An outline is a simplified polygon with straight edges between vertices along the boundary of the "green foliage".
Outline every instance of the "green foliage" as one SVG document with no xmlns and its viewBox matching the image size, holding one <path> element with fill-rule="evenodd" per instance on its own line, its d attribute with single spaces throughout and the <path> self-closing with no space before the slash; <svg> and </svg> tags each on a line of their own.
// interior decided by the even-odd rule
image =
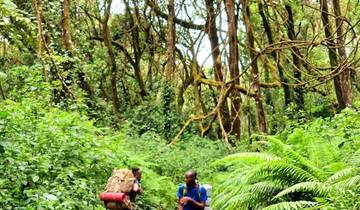
<svg viewBox="0 0 360 210">
<path fill-rule="evenodd" d="M 97 129 L 92 126 L 90 122 L 77 114 L 70 114 L 54 109 L 47 111 L 34 104 L 28 103 L 19 104 L 9 101 L 1 104 L 1 121 L 2 123 L 0 140 L 2 151 L 0 164 L 2 189 L 0 205 L 6 209 L 31 207 L 46 208 L 50 209 L 59 208 L 70 209 L 93 205 L 97 204 L 96 194 L 101 180 L 95 179 L 98 172 L 94 166 L 93 154 L 87 152 L 95 145 L 95 141 Z"/>
<path fill-rule="evenodd" d="M 0 173 L 1 193 L 0 206 L 5 209 L 13 209 L 15 206 L 20 209 L 28 208 L 47 209 L 74 209 L 78 208 L 85 209 L 102 205 L 97 196 L 104 186 L 109 175 L 114 167 L 140 166 L 144 172 L 144 187 L 146 191 L 139 204 L 145 208 L 167 209 L 173 205 L 175 186 L 168 178 L 158 175 L 149 168 L 153 165 L 141 157 L 134 156 L 131 152 L 126 150 L 123 134 L 111 135 L 112 131 L 95 128 L 90 121 L 76 113 L 69 113 L 54 109 L 47 110 L 33 103 L 18 103 L 7 101 L 1 104 L 0 121 Z M 164 183 L 168 188 L 162 188 Z"/>
<path fill-rule="evenodd" d="M 294 129 L 292 133 L 286 135 L 288 140 L 282 141 L 273 137 L 268 137 L 266 142 L 257 142 L 264 152 L 234 154 L 216 162 L 215 166 L 227 168 L 228 179 L 218 187 L 215 199 L 215 209 L 298 209 L 311 207 L 331 209 L 355 209 L 359 207 L 360 179 L 359 161 L 353 161 L 358 160 L 360 147 L 357 133 L 360 127 L 359 119 L 360 113 L 354 110 L 347 109 L 330 120 L 319 119 Z"/>
<path fill-rule="evenodd" d="M 168 146 L 166 141 L 149 133 L 140 138 L 128 136 L 124 132 L 116 133 L 109 128 L 96 128 L 90 120 L 76 112 L 65 112 L 55 108 L 46 108 L 43 103 L 24 98 L 20 104 L 9 100 L 0 104 L 0 170 L 0 183 L 2 189 L 0 193 L 0 205 L 5 209 L 13 209 L 16 205 L 17 209 L 76 209 L 101 208 L 101 203 L 96 196 L 102 190 L 113 168 L 120 168 L 138 166 L 142 168 L 144 194 L 140 196 L 137 203 L 140 209 L 170 209 L 175 207 L 175 199 L 176 187 L 182 180 L 183 173 L 189 169 L 196 169 L 199 173 L 201 182 L 211 182 L 212 168 L 209 166 L 213 161 L 222 157 L 226 154 L 226 147 L 219 142 L 206 141 L 198 137 L 193 137 L 175 146 Z"/>
<path fill-rule="evenodd" d="M 8 40 L 12 44 L 16 44 L 22 46 L 30 44 L 34 39 L 34 38 L 28 35 L 35 30 L 35 25 L 31 21 L 28 14 L 25 11 L 18 9 L 17 5 L 10 0 L 0 0 L 0 32 L 1 36 L 0 37 L 0 41 L 4 39 Z M 25 41 L 30 42 L 30 43 L 26 43 Z"/>
<path fill-rule="evenodd" d="M 199 175 L 200 182 L 210 182 L 213 174 L 213 170 L 210 166 L 212 162 L 223 157 L 227 154 L 226 146 L 221 142 L 200 138 L 194 135 L 189 137 L 181 141 L 176 145 L 168 145 L 165 140 L 149 133 L 139 138 L 132 137 L 131 141 L 129 141 L 127 146 L 131 152 L 137 156 L 145 156 L 145 158 L 150 160 L 154 165 L 153 170 L 163 176 L 171 177 L 174 183 L 179 183 L 183 182 L 183 176 L 186 171 L 192 169 L 198 170 Z"/>
</svg>

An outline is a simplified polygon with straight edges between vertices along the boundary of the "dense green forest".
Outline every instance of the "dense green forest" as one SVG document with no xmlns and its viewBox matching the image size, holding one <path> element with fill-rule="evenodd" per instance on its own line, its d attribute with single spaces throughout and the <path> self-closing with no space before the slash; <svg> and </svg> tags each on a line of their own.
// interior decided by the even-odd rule
<svg viewBox="0 0 360 210">
<path fill-rule="evenodd" d="M 137 201 L 137 209 L 174 210 L 177 206 L 176 192 L 178 185 L 184 182 L 184 171 L 196 169 L 200 182 L 211 184 L 213 188 L 211 199 L 213 210 L 264 209 L 268 210 L 297 209 L 360 209 L 360 54 L 358 50 L 360 39 L 360 1 L 356 0 L 202 0 L 114 0 L 0 0 L 0 209 L 36 210 L 47 209 L 105 209 L 98 196 L 114 168 L 140 167 L 143 172 L 142 184 L 144 191 Z"/>
</svg>

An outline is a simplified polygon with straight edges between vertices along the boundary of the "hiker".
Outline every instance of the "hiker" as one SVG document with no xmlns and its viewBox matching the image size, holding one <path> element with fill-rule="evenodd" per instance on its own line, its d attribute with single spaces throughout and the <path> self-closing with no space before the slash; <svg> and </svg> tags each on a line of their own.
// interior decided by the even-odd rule
<svg viewBox="0 0 360 210">
<path fill-rule="evenodd" d="M 141 187 L 141 177 L 142 173 L 140 169 L 140 168 L 136 168 L 138 167 L 132 169 L 132 172 L 135 178 L 134 183 L 132 190 L 129 194 L 130 200 L 131 202 L 135 202 L 136 198 L 137 195 L 142 193 L 143 191 Z"/>
<path fill-rule="evenodd" d="M 115 210 L 131 210 L 135 209 L 135 201 L 137 195 L 143 192 L 140 182 L 141 182 L 141 172 L 140 168 L 134 168 L 131 170 L 126 169 L 114 170 L 112 175 L 109 179 L 106 188 L 106 192 L 115 193 L 120 197 L 121 202 L 107 201 L 104 200 L 104 204 L 106 209 Z M 109 196 L 113 198 L 110 199 L 114 199 L 114 193 Z M 120 196 L 123 195 L 123 197 Z"/>
<path fill-rule="evenodd" d="M 204 187 L 200 186 L 199 182 L 197 180 L 197 174 L 195 171 L 191 170 L 185 173 L 185 184 L 181 184 L 178 189 L 177 195 L 178 201 L 178 210 L 202 210 L 205 208 L 207 199 L 207 195 L 206 190 Z"/>
</svg>

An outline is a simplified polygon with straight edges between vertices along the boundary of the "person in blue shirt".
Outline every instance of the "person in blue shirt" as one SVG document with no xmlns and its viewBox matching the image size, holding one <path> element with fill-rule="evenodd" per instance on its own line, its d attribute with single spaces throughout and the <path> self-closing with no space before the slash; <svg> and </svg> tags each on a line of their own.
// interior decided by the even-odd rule
<svg viewBox="0 0 360 210">
<path fill-rule="evenodd" d="M 206 189 L 200 186 L 198 182 L 197 181 L 197 175 L 195 171 L 191 170 L 185 173 L 185 184 L 181 184 L 178 189 L 177 195 L 178 201 L 178 210 L 203 210 L 205 207 L 207 199 Z"/>
</svg>

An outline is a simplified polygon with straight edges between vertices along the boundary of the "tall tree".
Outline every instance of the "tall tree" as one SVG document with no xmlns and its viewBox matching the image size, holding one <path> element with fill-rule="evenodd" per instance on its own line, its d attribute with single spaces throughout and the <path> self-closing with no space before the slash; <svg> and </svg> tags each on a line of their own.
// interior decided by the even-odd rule
<svg viewBox="0 0 360 210">
<path fill-rule="evenodd" d="M 303 88 L 298 85 L 302 80 L 301 66 L 302 66 L 300 58 L 300 51 L 297 47 L 293 46 L 291 49 L 292 59 L 293 57 L 294 72 L 293 74 L 297 84 L 295 84 L 294 93 L 294 99 L 298 108 L 300 109 L 304 109 L 305 108 L 304 101 L 304 92 Z M 287 29 L 287 33 L 290 40 L 295 41 L 296 39 L 296 35 L 295 30 L 293 13 L 292 8 L 290 5 L 285 5 L 285 7 L 287 14 L 287 25 L 286 23 Z"/>
<path fill-rule="evenodd" d="M 138 4 L 137 2 L 133 2 L 134 7 L 132 11 L 127 0 L 124 0 L 126 6 L 126 10 L 129 16 L 129 21 L 132 27 L 131 32 L 132 42 L 132 46 L 134 55 L 134 59 L 131 63 L 134 69 L 134 72 L 135 78 L 139 86 L 140 90 L 140 95 L 143 99 L 147 94 L 147 93 L 144 80 L 143 79 L 141 72 L 141 57 L 143 53 L 143 49 L 142 51 L 140 44 L 141 43 L 140 38 L 140 25 L 141 17 L 140 17 Z"/>
<path fill-rule="evenodd" d="M 69 1 L 67 0 L 62 0 L 62 19 L 61 23 L 63 31 L 63 42 L 65 50 L 70 51 L 71 51 L 73 46 L 72 47 L 71 32 L 71 21 L 69 9 Z"/>
<path fill-rule="evenodd" d="M 332 26 L 329 19 L 329 13 L 328 4 L 327 0 L 321 0 L 320 3 L 322 21 L 324 29 L 328 51 L 329 60 L 330 62 L 332 72 L 333 71 L 337 68 L 338 64 L 338 62 L 336 50 L 336 44 L 334 40 L 333 35 Z M 338 75 L 338 70 L 333 73 L 335 74 L 334 79 L 334 86 L 337 99 L 338 103 L 339 103 L 339 107 L 343 108 L 346 107 L 345 100 L 344 102 L 341 83 L 340 75 Z"/>
<path fill-rule="evenodd" d="M 220 49 L 219 42 L 219 38 L 217 32 L 218 32 L 216 24 L 216 14 L 214 5 L 215 1 L 213 0 L 206 0 L 207 16 L 207 32 L 209 39 L 211 47 L 211 53 L 214 65 L 214 72 L 215 80 L 219 81 L 223 81 L 222 66 Z"/>
<path fill-rule="evenodd" d="M 345 47 L 345 35 L 343 29 L 343 25 L 344 21 L 342 16 L 341 15 L 341 10 L 340 1 L 338 0 L 333 0 L 333 5 L 335 20 L 337 31 L 336 29 L 337 37 L 337 45 L 336 47 L 338 51 L 339 59 L 340 64 L 343 65 L 347 61 L 347 57 Z M 342 67 L 345 69 L 341 69 L 342 73 L 340 75 L 341 86 L 342 98 L 343 101 L 339 104 L 341 109 L 342 108 L 349 107 L 352 105 L 352 93 L 350 80 L 351 70 L 349 67 Z"/>
<path fill-rule="evenodd" d="M 114 111 L 117 115 L 118 114 L 120 109 L 120 102 L 118 94 L 117 85 L 117 67 L 115 53 L 112 43 L 112 36 L 109 27 L 108 23 L 110 18 L 110 11 L 112 3 L 112 0 L 104 0 L 104 16 L 102 20 L 101 19 L 102 27 L 102 33 L 105 46 L 106 46 L 109 57 L 109 62 L 111 70 L 111 81 L 110 79 L 113 104 Z"/>
<path fill-rule="evenodd" d="M 248 48 L 251 61 L 252 86 L 254 90 L 255 94 L 255 99 L 257 116 L 258 120 L 259 131 L 265 133 L 267 133 L 267 129 L 264 109 L 263 108 L 261 93 L 259 81 L 260 76 L 259 72 L 257 59 L 256 56 L 255 43 L 255 39 L 253 31 L 250 20 L 250 15 L 249 0 L 243 0 L 242 2 L 243 14 L 243 18 L 246 29 L 247 43 Z"/>
<path fill-rule="evenodd" d="M 274 62 L 276 62 L 280 79 L 284 92 L 284 99 L 285 107 L 287 107 L 291 102 L 291 94 L 290 89 L 288 83 L 288 79 L 285 77 L 284 72 L 283 66 L 280 64 L 278 56 L 276 52 L 275 51 L 271 51 L 271 57 L 273 58 Z M 272 31 L 268 20 L 265 14 L 264 10 L 264 6 L 262 2 L 262 0 L 260 0 L 258 6 L 260 15 L 262 20 L 262 24 L 268 39 L 269 45 L 270 45 L 274 44 L 274 40 Z"/>
<path fill-rule="evenodd" d="M 61 22 L 62 30 L 62 39 L 65 53 L 70 57 L 72 57 L 72 50 L 73 48 L 71 36 L 71 20 L 69 8 L 69 1 L 67 0 L 62 0 L 62 18 Z M 71 88 L 74 79 L 73 77 L 73 73 L 72 69 L 73 67 L 73 63 L 69 58 L 63 65 L 63 69 L 66 75 L 64 82 L 68 88 Z M 62 100 L 63 98 L 63 103 L 69 97 L 66 90 L 66 88 L 63 84 L 63 88 L 60 92 L 59 95 Z"/>
<path fill-rule="evenodd" d="M 229 47 L 229 65 L 231 80 L 232 80 L 233 90 L 231 97 L 232 104 L 231 109 L 232 133 L 236 134 L 237 139 L 240 139 L 241 135 L 241 98 L 240 94 L 234 87 L 240 83 L 239 74 L 239 58 L 238 41 L 237 37 L 238 21 L 238 14 L 236 14 L 236 6 L 234 0 L 225 0 L 225 8 L 227 16 L 228 31 Z"/>
<path fill-rule="evenodd" d="M 224 77 L 222 71 L 222 60 L 221 56 L 219 40 L 216 19 L 217 15 L 215 9 L 215 3 L 217 3 L 213 0 L 206 0 L 207 16 L 207 33 L 209 38 L 211 49 L 212 61 L 213 59 L 214 77 L 217 82 L 218 81 L 224 82 Z M 227 132 L 231 129 L 231 123 L 230 114 L 226 102 L 221 108 L 221 112 L 222 120 L 224 120 L 224 127 Z"/>
<path fill-rule="evenodd" d="M 175 70 L 175 25 L 174 21 L 175 15 L 175 11 L 174 0 L 169 0 L 167 6 L 169 15 L 168 16 L 167 27 L 166 46 L 167 50 L 166 51 L 166 55 L 167 61 L 165 69 L 165 85 L 163 93 L 164 109 L 164 114 L 166 119 L 164 129 L 165 127 L 165 135 L 166 139 L 170 139 L 171 124 L 170 119 L 171 109 L 170 105 L 172 100 L 172 95 L 173 95 L 171 86 L 174 72 Z"/>
<path fill-rule="evenodd" d="M 37 45 L 38 43 L 37 50 L 37 56 L 40 57 L 41 57 L 43 49 L 45 39 L 43 37 L 42 17 L 42 9 L 41 0 L 34 0 L 34 3 L 37 20 L 38 29 L 37 40 Z"/>
</svg>

